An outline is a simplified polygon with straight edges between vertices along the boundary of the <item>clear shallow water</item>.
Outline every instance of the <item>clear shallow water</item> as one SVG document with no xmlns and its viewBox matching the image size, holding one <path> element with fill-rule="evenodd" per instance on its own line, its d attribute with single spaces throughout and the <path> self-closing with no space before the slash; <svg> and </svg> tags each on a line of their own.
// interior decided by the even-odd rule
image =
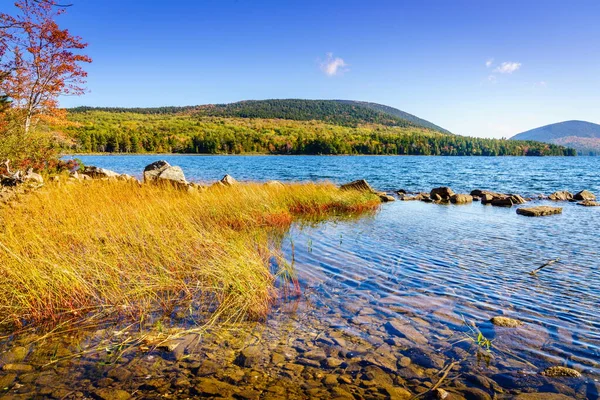
<svg viewBox="0 0 600 400">
<path fill-rule="evenodd" d="M 203 182 L 219 180 L 227 173 L 239 180 L 266 181 L 273 179 L 284 181 L 315 181 L 328 180 L 337 183 L 344 183 L 357 179 L 366 179 L 377 189 L 390 191 L 402 188 L 412 191 L 428 191 L 434 187 L 444 185 L 465 192 L 477 188 L 532 195 L 559 190 L 579 191 L 585 188 L 600 193 L 600 157 L 430 157 L 376 156 L 227 156 L 141 155 L 137 156 L 76 156 L 86 163 L 141 177 L 144 166 L 162 158 L 173 165 L 181 166 L 189 180 Z"/>
<path fill-rule="evenodd" d="M 367 379 L 374 365 L 394 379 L 394 384 L 415 393 L 426 390 L 440 378 L 435 373 L 453 360 L 460 363 L 444 387 L 463 393 L 474 387 L 507 399 L 523 391 L 556 392 L 575 398 L 598 399 L 600 372 L 600 236 L 600 207 L 584 207 L 564 202 L 562 215 L 534 219 L 517 215 L 514 208 L 487 207 L 477 203 L 459 206 L 397 201 L 383 205 L 378 214 L 355 221 L 326 223 L 315 226 L 294 226 L 283 243 L 283 251 L 298 271 L 303 295 L 287 302 L 273 312 L 266 324 L 259 324 L 233 349 L 227 341 L 209 342 L 193 349 L 187 362 L 201 362 L 207 358 L 219 364 L 216 380 L 232 384 L 231 374 L 264 371 L 264 378 L 243 378 L 234 384 L 269 393 L 269 384 L 285 388 L 287 395 L 278 392 L 278 397 L 333 397 L 337 392 L 325 382 L 331 376 L 350 376 L 351 383 L 338 386 L 359 398 L 377 398 Z M 286 181 L 329 180 L 340 183 L 364 177 L 378 189 L 430 190 L 433 186 L 448 185 L 463 193 L 478 188 L 532 195 L 562 189 L 574 191 L 586 188 L 600 194 L 600 158 L 498 158 L 342 157 L 107 156 L 103 157 L 81 157 L 85 163 L 139 176 L 145 165 L 160 158 L 182 167 L 190 180 L 210 182 L 228 173 L 241 180 L 277 180 Z M 152 355 L 141 355 L 122 362 L 136 374 L 142 364 L 139 381 L 157 375 L 179 376 L 180 372 L 195 369 L 166 361 L 156 370 L 148 370 L 159 361 Z M 267 359 L 252 369 L 236 367 L 234 360 L 239 349 L 249 345 L 258 346 Z M 69 372 L 69 376 L 90 379 L 95 386 L 111 372 L 98 372 L 91 357 L 73 367 L 86 372 Z M 543 378 L 538 373 L 551 365 L 567 365 L 583 373 L 583 378 Z M 494 346 L 489 354 L 466 337 L 474 337 L 465 322 L 473 323 Z M 523 320 L 524 326 L 517 328 L 496 328 L 488 321 L 499 314 Z M 532 276 L 527 273 L 556 257 L 562 260 Z M 328 359 L 314 361 L 308 354 L 323 351 Z M 400 334 L 391 332 L 390 321 L 402 326 Z M 329 358 L 344 360 L 342 365 L 329 366 Z M 482 382 L 473 375 L 493 379 L 494 384 Z M 275 354 L 286 361 L 277 363 Z"/>
</svg>

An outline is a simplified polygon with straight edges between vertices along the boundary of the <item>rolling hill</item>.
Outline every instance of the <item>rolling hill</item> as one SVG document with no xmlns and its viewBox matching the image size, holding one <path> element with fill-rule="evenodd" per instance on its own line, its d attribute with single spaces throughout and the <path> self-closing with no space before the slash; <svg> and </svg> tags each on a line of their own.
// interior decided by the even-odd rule
<svg viewBox="0 0 600 400">
<path fill-rule="evenodd" d="M 600 125 L 588 122 L 573 120 L 548 125 L 527 131 L 513 136 L 510 140 L 531 140 L 560 145 L 576 149 L 579 154 L 584 155 L 600 155 Z"/>
<path fill-rule="evenodd" d="M 454 135 L 436 125 L 400 110 L 374 103 L 338 100 L 309 100 L 285 99 L 251 101 L 223 104 L 181 107 L 135 108 L 97 108 L 83 107 L 67 110 L 70 123 L 63 127 L 49 127 L 61 131 L 74 141 L 64 147 L 70 151 L 80 153 L 146 153 L 241 154 L 320 154 L 325 155 L 348 154 L 401 155 L 494 156 L 509 155 L 516 156 L 575 155 L 574 151 L 558 145 L 529 141 L 515 141 L 469 137 Z"/>
<path fill-rule="evenodd" d="M 119 108 L 105 107 L 99 108 L 81 107 L 70 109 L 70 112 L 103 111 L 114 112 L 128 112 L 140 114 L 172 114 L 185 113 L 199 116 L 218 117 L 277 119 L 283 119 L 301 121 L 315 120 L 342 126 L 356 127 L 362 124 L 377 124 L 387 126 L 408 127 L 419 127 L 443 133 L 450 133 L 450 132 L 432 123 L 400 110 L 380 104 L 345 100 L 313 100 L 291 99 L 272 99 L 268 100 L 251 100 L 225 104 L 215 104 L 179 107 L 133 108 Z"/>
</svg>

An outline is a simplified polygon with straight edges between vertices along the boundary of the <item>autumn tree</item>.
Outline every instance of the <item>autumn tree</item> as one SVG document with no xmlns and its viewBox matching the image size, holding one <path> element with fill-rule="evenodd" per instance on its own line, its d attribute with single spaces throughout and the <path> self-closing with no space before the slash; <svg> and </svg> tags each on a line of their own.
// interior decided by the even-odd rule
<svg viewBox="0 0 600 400">
<path fill-rule="evenodd" d="M 13 16 L 6 13 L 0 13 L 0 46 L 1 68 L 8 75 L 0 83 L 0 91 L 4 93 L 11 99 L 13 108 L 21 112 L 25 134 L 29 132 L 33 124 L 42 116 L 52 116 L 58 111 L 58 97 L 62 95 L 82 95 L 85 91 L 84 85 L 87 74 L 80 64 L 92 62 L 89 57 L 79 53 L 88 46 L 80 37 L 72 35 L 67 29 L 61 29 L 56 22 L 57 17 L 64 13 L 67 8 L 55 0 L 16 0 L 17 15 Z"/>
</svg>

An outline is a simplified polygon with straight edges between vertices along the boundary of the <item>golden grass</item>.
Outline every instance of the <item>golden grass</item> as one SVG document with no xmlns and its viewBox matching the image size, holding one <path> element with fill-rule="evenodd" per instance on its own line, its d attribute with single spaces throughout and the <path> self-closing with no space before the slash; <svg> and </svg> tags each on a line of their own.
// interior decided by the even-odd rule
<svg viewBox="0 0 600 400">
<path fill-rule="evenodd" d="M 118 182 L 93 181 L 73 184 L 52 185 L 24 198 L 16 206 L 0 208 L 0 326 L 7 328 L 97 317 L 143 320 L 157 314 L 166 315 L 183 310 L 206 321 L 265 317 L 276 294 L 269 261 L 276 251 L 271 244 L 273 235 L 282 235 L 296 217 L 324 218 L 334 215 L 354 214 L 377 209 L 379 202 L 375 195 L 350 191 L 342 191 L 330 184 L 297 184 L 281 187 L 256 184 L 243 184 L 233 187 L 215 187 L 193 193 L 179 191 L 173 188 Z"/>
</svg>

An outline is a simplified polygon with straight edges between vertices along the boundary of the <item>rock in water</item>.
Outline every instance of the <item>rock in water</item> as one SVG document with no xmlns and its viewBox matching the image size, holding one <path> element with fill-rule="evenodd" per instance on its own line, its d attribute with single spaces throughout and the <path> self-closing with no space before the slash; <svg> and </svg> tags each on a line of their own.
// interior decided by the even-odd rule
<svg viewBox="0 0 600 400">
<path fill-rule="evenodd" d="M 242 350 L 238 355 L 235 361 L 236 364 L 242 367 L 251 368 L 257 367 L 261 362 L 263 358 L 263 350 L 258 346 L 249 346 Z"/>
<path fill-rule="evenodd" d="M 473 202 L 473 196 L 465 194 L 454 194 L 454 195 L 450 197 L 450 199 L 451 203 L 456 204 L 465 204 Z"/>
<path fill-rule="evenodd" d="M 541 373 L 541 375 L 552 377 L 581 377 L 581 373 L 573 369 L 561 366 L 554 366 L 548 368 Z"/>
<path fill-rule="evenodd" d="M 540 216 L 546 216 L 558 214 L 562 213 L 562 207 L 539 206 L 534 207 L 523 207 L 516 210 L 517 214 L 527 216 L 531 216 L 535 217 Z"/>
<path fill-rule="evenodd" d="M 596 200 L 596 196 L 594 194 L 587 190 L 583 190 L 574 195 L 574 200 L 583 201 L 592 201 Z"/>
<path fill-rule="evenodd" d="M 490 320 L 494 325 L 502 327 L 512 327 L 510 328 L 518 327 L 524 324 L 523 323 L 523 322 L 515 319 L 501 316 L 495 316 Z"/>
<path fill-rule="evenodd" d="M 600 202 L 592 201 L 588 200 L 584 200 L 586 201 L 578 202 L 577 204 L 582 206 L 591 207 L 600 206 Z"/>
<path fill-rule="evenodd" d="M 237 180 L 236 180 L 231 176 L 227 174 L 221 179 L 220 183 L 224 185 L 225 186 L 233 186 L 238 184 Z"/>
<path fill-rule="evenodd" d="M 382 202 L 391 202 L 395 201 L 395 199 L 394 197 L 383 192 L 378 192 L 377 194 Z"/>
<path fill-rule="evenodd" d="M 549 200 L 558 201 L 569 201 L 573 199 L 573 194 L 567 191 L 558 191 L 551 194 L 548 198 Z"/>
<path fill-rule="evenodd" d="M 131 395 L 127 392 L 123 390 L 118 389 L 106 388 L 95 390 L 92 394 L 95 399 L 102 400 L 127 400 L 131 398 Z"/>
<path fill-rule="evenodd" d="M 341 185 L 340 189 L 343 190 L 352 190 L 363 191 L 373 193 L 375 193 L 374 189 L 372 188 L 366 180 L 362 179 L 360 180 L 356 180 L 346 184 Z"/>
<path fill-rule="evenodd" d="M 443 201 L 449 201 L 450 199 L 454 194 L 453 190 L 451 188 L 447 187 L 439 187 L 431 190 L 430 195 L 431 199 L 434 200 L 439 196 Z"/>
</svg>

